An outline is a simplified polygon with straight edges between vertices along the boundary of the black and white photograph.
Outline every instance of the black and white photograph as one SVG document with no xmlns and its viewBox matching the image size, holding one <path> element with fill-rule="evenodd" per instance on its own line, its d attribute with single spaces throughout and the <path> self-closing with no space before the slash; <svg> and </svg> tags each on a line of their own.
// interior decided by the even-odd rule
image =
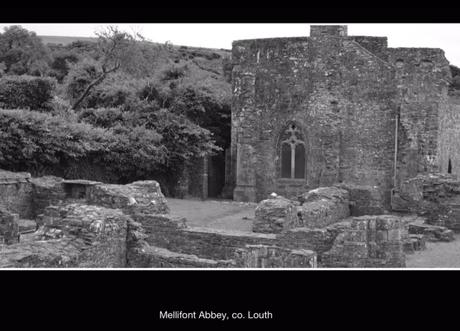
<svg viewBox="0 0 460 331">
<path fill-rule="evenodd" d="M 456 271 L 460 271 L 460 25 L 459 8 L 380 3 L 375 7 L 347 3 L 305 3 L 303 7 L 284 4 L 214 3 L 215 7 L 202 3 L 137 3 L 65 3 L 69 8 L 41 3 L 5 3 L 0 12 L 0 283 L 3 321 L 19 326 L 89 329 L 165 330 L 234 327 L 238 323 L 255 330 L 281 326 L 283 330 L 304 330 L 374 328 L 433 326 L 439 330 L 456 314 L 456 304 L 447 304 L 447 297 L 456 298 Z"/>
<path fill-rule="evenodd" d="M 460 268 L 460 134 L 460 24 L 302 23 L 112 23 L 16 23 L 0 24 L 0 267 L 9 269 L 36 268 L 216 269 L 415 268 Z"/>
</svg>

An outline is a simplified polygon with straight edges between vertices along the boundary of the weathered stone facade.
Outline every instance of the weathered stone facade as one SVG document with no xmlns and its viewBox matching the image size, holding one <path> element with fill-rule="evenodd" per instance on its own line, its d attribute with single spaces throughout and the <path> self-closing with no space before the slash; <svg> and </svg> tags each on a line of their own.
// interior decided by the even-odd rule
<svg viewBox="0 0 460 331">
<path fill-rule="evenodd" d="M 440 170 L 446 172 L 452 134 L 447 137 L 440 133 L 441 127 L 447 125 L 444 119 L 451 111 L 447 91 L 451 76 L 448 63 L 441 49 L 409 48 L 389 48 L 385 37 L 348 36 L 346 26 L 312 26 L 310 37 L 243 40 L 234 42 L 232 51 L 233 63 L 232 81 L 233 89 L 232 117 L 231 174 L 235 179 L 234 199 L 240 201 L 259 201 L 265 199 L 273 192 L 290 198 L 314 188 L 343 182 L 377 188 L 381 197 L 383 208 L 389 209 L 391 192 L 401 182 L 418 174 Z M 450 125 L 453 131 L 460 131 L 460 127 Z"/>
<path fill-rule="evenodd" d="M 440 174 L 430 174 L 428 175 L 418 175 L 417 177 L 409 179 L 402 183 L 398 194 L 393 200 L 393 209 L 405 212 L 415 213 L 426 218 L 426 222 L 432 225 L 443 226 L 460 233 L 460 181 L 454 175 Z"/>
</svg>

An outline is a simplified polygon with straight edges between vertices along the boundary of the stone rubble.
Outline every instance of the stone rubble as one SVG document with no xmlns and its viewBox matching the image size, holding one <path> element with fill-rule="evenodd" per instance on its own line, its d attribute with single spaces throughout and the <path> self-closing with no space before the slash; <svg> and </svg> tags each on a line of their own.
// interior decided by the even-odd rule
<svg viewBox="0 0 460 331">
<path fill-rule="evenodd" d="M 253 223 L 253 232 L 268 233 L 279 233 L 286 229 L 293 227 L 298 224 L 298 219 L 296 205 L 293 201 L 280 196 L 264 200 L 258 204 L 255 210 L 255 219 Z"/>
</svg>

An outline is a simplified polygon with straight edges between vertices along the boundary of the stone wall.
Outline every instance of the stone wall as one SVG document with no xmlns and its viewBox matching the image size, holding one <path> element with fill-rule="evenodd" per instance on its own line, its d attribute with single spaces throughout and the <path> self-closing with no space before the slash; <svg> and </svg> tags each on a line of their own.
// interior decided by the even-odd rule
<svg viewBox="0 0 460 331">
<path fill-rule="evenodd" d="M 403 239 L 401 234 L 403 230 L 399 217 L 385 215 L 348 218 L 322 228 L 297 227 L 284 229 L 277 233 L 255 233 L 224 230 L 208 228 L 188 227 L 185 220 L 171 215 L 133 214 L 134 221 L 128 233 L 129 240 L 128 259 L 133 266 L 146 267 L 150 266 L 182 267 L 262 267 L 293 267 L 297 268 L 314 267 L 313 255 L 309 253 L 304 255 L 298 251 L 313 251 L 318 266 L 329 267 L 404 267 Z"/>
<path fill-rule="evenodd" d="M 0 244 L 5 244 L 7 245 L 15 243 L 19 241 L 19 231 L 18 218 L 19 218 L 18 214 L 13 214 L 0 207 Z"/>
<path fill-rule="evenodd" d="M 442 155 L 441 150 L 446 148 L 447 139 L 441 137 L 446 115 L 449 111 L 448 87 L 451 76 L 449 64 L 441 49 L 421 48 L 389 48 L 389 61 L 394 65 L 396 72 L 396 82 L 398 87 L 399 111 L 398 144 L 398 161 L 397 178 L 398 184 L 421 173 L 439 172 L 441 163 L 446 163 Z"/>
<path fill-rule="evenodd" d="M 0 258 L 0 266 L 17 267 L 57 267 L 114 268 L 126 266 L 126 244 L 128 216 L 124 215 L 120 210 L 74 203 L 46 207 L 43 216 L 42 227 L 34 235 L 33 240 L 23 241 L 17 244 L 3 247 L 3 252 Z"/>
<path fill-rule="evenodd" d="M 316 253 L 308 250 L 292 250 L 275 246 L 257 245 L 248 245 L 244 249 L 237 250 L 236 265 L 237 267 L 246 268 L 317 268 Z"/>
<path fill-rule="evenodd" d="M 448 62 L 442 50 L 429 48 L 388 48 L 385 37 L 347 36 L 345 26 L 312 26 L 311 37 L 262 39 L 235 41 L 232 48 L 233 70 L 232 132 L 231 161 L 236 181 L 234 199 L 241 201 L 261 201 L 272 192 L 291 198 L 309 189 L 344 182 L 377 188 L 385 209 L 389 209 L 391 202 L 391 190 L 398 187 L 400 183 L 421 173 L 447 172 L 449 161 L 454 172 L 460 171 L 458 146 L 460 127 L 456 102 L 449 101 L 447 92 L 451 75 Z M 306 148 L 306 178 L 281 178 L 281 157 L 280 136 L 291 123 L 299 129 Z"/>
<path fill-rule="evenodd" d="M 268 233 L 278 233 L 283 231 L 283 230 L 295 227 L 298 223 L 297 206 L 293 201 L 279 196 L 261 201 L 257 206 L 255 210 L 255 218 L 253 222 L 253 232 Z"/>
<path fill-rule="evenodd" d="M 440 166 L 439 171 L 443 173 L 448 173 L 449 169 L 453 175 L 460 176 L 460 98 L 452 96 L 449 99 L 449 107 L 446 112 L 442 113 L 440 121 L 440 155 L 439 164 Z"/>
<path fill-rule="evenodd" d="M 46 207 L 58 203 L 66 198 L 66 193 L 63 186 L 63 179 L 59 177 L 51 176 L 46 176 L 42 177 L 31 178 L 30 181 L 32 185 L 33 193 L 32 200 L 33 210 L 33 214 L 34 218 L 43 213 Z"/>
<path fill-rule="evenodd" d="M 382 267 L 392 267 L 394 268 L 405 267 L 405 256 L 403 250 L 403 243 L 402 238 L 403 226 L 401 220 L 398 216 L 388 215 L 380 215 L 378 216 L 365 216 L 355 217 L 351 219 L 351 223 L 349 228 L 339 234 L 335 239 L 331 250 L 324 253 L 322 257 L 321 266 L 326 267 Z"/>
<path fill-rule="evenodd" d="M 393 136 L 396 107 L 394 101 L 398 92 L 394 83 L 394 70 L 392 66 L 352 39 L 320 34 L 311 38 L 286 38 L 237 41 L 233 43 L 233 60 L 236 64 L 233 70 L 232 139 L 232 156 L 238 167 L 234 199 L 257 201 L 265 199 L 272 191 L 289 198 L 310 189 L 347 180 L 358 184 L 382 187 L 387 204 L 392 183 L 394 144 Z M 306 168 L 306 179 L 280 179 L 279 136 L 290 123 L 296 123 L 304 136 L 307 149 Z"/>
<path fill-rule="evenodd" d="M 128 224 L 127 251 L 127 266 L 134 268 L 220 268 L 235 267 L 234 261 L 230 260 L 217 260 L 206 258 L 201 258 L 195 255 L 182 253 L 164 248 L 167 242 L 163 241 L 158 242 L 153 241 L 160 246 L 151 245 L 146 241 L 151 233 L 148 228 L 147 231 L 142 224 L 131 220 Z"/>
<path fill-rule="evenodd" d="M 350 204 L 350 212 L 352 216 L 375 215 L 384 214 L 386 207 L 384 202 L 385 200 L 382 194 L 382 192 L 378 187 L 374 186 L 358 185 L 350 183 L 340 183 L 335 186 L 348 192 L 348 197 Z"/>
<path fill-rule="evenodd" d="M 86 199 L 88 203 L 103 206 L 109 208 L 115 208 L 124 210 L 128 213 L 137 212 L 143 212 L 156 214 L 169 212 L 169 208 L 166 203 L 166 200 L 161 191 L 159 183 L 155 181 L 139 181 L 124 185 L 107 184 L 93 185 L 88 189 Z"/>
<path fill-rule="evenodd" d="M 33 196 L 32 187 L 29 180 L 32 176 L 28 173 L 17 173 L 6 171 L 0 169 L 0 206 L 11 212 L 18 214 L 23 218 L 32 218 L 34 213 L 33 214 L 32 194 Z"/>
<path fill-rule="evenodd" d="M 348 191 L 334 187 L 320 187 L 320 188 L 309 191 L 301 197 L 302 202 L 301 206 L 297 208 L 298 214 L 298 218 L 297 227 L 322 228 L 334 223 L 338 222 L 350 216 L 350 203 Z"/>
<path fill-rule="evenodd" d="M 454 175 L 440 174 L 429 174 L 427 175 L 421 175 L 403 182 L 397 195 L 394 200 L 394 208 L 403 211 L 411 212 L 426 217 L 427 223 L 434 225 L 444 226 L 455 231 L 460 231 L 460 181 Z"/>
</svg>

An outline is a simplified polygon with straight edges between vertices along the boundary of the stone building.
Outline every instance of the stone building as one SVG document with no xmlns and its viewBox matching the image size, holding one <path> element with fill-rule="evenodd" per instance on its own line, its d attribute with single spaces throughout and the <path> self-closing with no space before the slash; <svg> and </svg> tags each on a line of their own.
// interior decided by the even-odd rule
<svg viewBox="0 0 460 331">
<path fill-rule="evenodd" d="M 329 25 L 325 26 L 311 26 L 310 37 L 240 40 L 233 43 L 232 56 L 233 60 L 232 85 L 233 91 L 232 120 L 231 164 L 227 173 L 227 182 L 234 187 L 234 199 L 238 201 L 260 201 L 273 192 L 287 196 L 293 196 L 310 189 L 342 182 L 376 187 L 381 190 L 385 205 L 390 206 L 391 195 L 402 181 L 421 173 L 440 172 L 460 173 L 460 151 L 456 146 L 460 131 L 459 107 L 449 103 L 448 89 L 451 79 L 449 64 L 442 49 L 428 48 L 389 48 L 386 37 L 348 36 L 346 26 Z"/>
</svg>

